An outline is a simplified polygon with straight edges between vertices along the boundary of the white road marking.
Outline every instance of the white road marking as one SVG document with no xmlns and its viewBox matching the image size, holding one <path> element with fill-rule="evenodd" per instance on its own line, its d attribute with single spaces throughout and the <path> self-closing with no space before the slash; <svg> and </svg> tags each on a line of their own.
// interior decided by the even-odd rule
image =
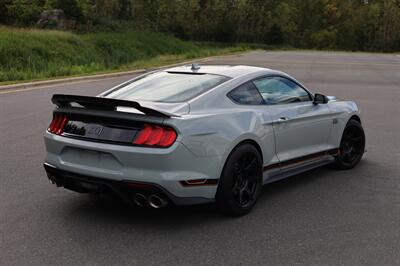
<svg viewBox="0 0 400 266">
<path fill-rule="evenodd" d="M 50 85 L 26 88 L 8 89 L 10 90 L 4 89 L 6 90 L 0 90 L 0 95 L 5 94 L 29 91 L 42 89 L 59 87 L 69 85 L 79 84 L 93 82 L 98 82 L 114 78 L 118 78 L 116 77 L 112 77 L 108 78 L 104 78 L 96 80 L 96 79 L 87 80 L 77 81 L 73 81 L 65 83 L 54 84 Z"/>
</svg>

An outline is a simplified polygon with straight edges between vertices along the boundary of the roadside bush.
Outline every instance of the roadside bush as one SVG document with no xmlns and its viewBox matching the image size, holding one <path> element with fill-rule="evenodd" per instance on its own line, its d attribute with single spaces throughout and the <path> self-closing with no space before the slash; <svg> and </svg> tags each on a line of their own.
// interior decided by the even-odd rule
<svg viewBox="0 0 400 266">
<path fill-rule="evenodd" d="M 265 43 L 268 44 L 274 45 L 278 45 L 283 44 L 284 38 L 283 33 L 281 29 L 281 27 L 276 24 L 274 24 L 269 30 L 266 35 Z"/>
<path fill-rule="evenodd" d="M 312 47 L 319 49 L 326 48 L 335 48 L 336 36 L 336 31 L 334 30 L 322 30 L 312 34 L 311 37 Z"/>
</svg>

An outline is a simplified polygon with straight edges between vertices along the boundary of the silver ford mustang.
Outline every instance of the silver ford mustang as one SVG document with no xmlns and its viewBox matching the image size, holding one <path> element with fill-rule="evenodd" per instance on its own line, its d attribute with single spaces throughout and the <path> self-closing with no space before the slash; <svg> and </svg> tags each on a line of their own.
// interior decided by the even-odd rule
<svg viewBox="0 0 400 266">
<path fill-rule="evenodd" d="M 339 169 L 350 169 L 360 161 L 364 153 L 365 137 L 358 108 L 354 102 L 338 100 L 334 97 L 313 93 L 292 77 L 280 71 L 250 66 L 200 66 L 195 64 L 150 73 L 134 78 L 95 97 L 53 94 L 52 101 L 56 106 L 53 115 L 53 119 L 44 137 L 47 152 L 44 164 L 49 180 L 58 186 L 84 193 L 112 193 L 141 207 L 161 208 L 169 204 L 182 205 L 215 202 L 222 212 L 232 215 L 242 215 L 248 213 L 255 204 L 260 194 L 262 185 L 329 163 Z"/>
</svg>

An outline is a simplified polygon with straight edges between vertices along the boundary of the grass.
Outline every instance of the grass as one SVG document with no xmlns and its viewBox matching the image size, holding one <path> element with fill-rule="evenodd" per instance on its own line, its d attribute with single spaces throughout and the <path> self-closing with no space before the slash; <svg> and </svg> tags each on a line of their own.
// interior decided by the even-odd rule
<svg viewBox="0 0 400 266">
<path fill-rule="evenodd" d="M 68 32 L 30 29 L 19 29 L 7 27 L 0 27 L 0 84 L 11 83 L 22 81 L 46 79 L 50 78 L 109 72 L 142 68 L 153 67 L 202 57 L 246 51 L 251 49 L 264 48 L 260 45 L 242 44 L 233 45 L 213 43 L 204 43 L 184 41 L 165 34 L 151 32 L 135 31 L 112 33 L 77 34 Z"/>
</svg>

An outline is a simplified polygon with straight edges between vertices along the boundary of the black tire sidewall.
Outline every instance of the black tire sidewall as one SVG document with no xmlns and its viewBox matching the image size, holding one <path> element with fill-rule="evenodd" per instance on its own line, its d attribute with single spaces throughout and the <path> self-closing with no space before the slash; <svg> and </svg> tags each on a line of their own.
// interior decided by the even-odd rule
<svg viewBox="0 0 400 266">
<path fill-rule="evenodd" d="M 261 156 L 256 148 L 253 145 L 245 143 L 238 146 L 232 151 L 227 160 L 224 166 L 219 183 L 216 195 L 216 202 L 219 208 L 223 213 L 234 216 L 239 216 L 243 215 L 247 213 L 252 209 L 256 202 L 260 194 L 262 186 L 262 161 Z M 233 198 L 232 191 L 233 184 L 234 164 L 239 160 L 242 155 L 247 153 L 251 153 L 255 155 L 257 159 L 260 166 L 260 171 L 258 183 L 256 190 L 255 199 L 252 203 L 245 207 L 242 207 L 237 204 Z"/>
<path fill-rule="evenodd" d="M 340 145 L 339 149 L 343 148 L 342 147 L 343 136 L 347 128 L 354 126 L 358 128 L 362 134 L 363 140 L 363 148 L 365 149 L 366 140 L 365 133 L 361 124 L 361 123 L 353 119 L 352 119 L 350 120 L 349 120 L 345 127 L 343 131 Z M 335 167 L 339 169 L 344 170 L 350 169 L 354 167 L 359 163 L 363 156 L 362 154 L 358 159 L 350 165 L 346 164 L 345 164 L 341 161 L 339 157 L 336 157 L 335 160 Z"/>
</svg>

